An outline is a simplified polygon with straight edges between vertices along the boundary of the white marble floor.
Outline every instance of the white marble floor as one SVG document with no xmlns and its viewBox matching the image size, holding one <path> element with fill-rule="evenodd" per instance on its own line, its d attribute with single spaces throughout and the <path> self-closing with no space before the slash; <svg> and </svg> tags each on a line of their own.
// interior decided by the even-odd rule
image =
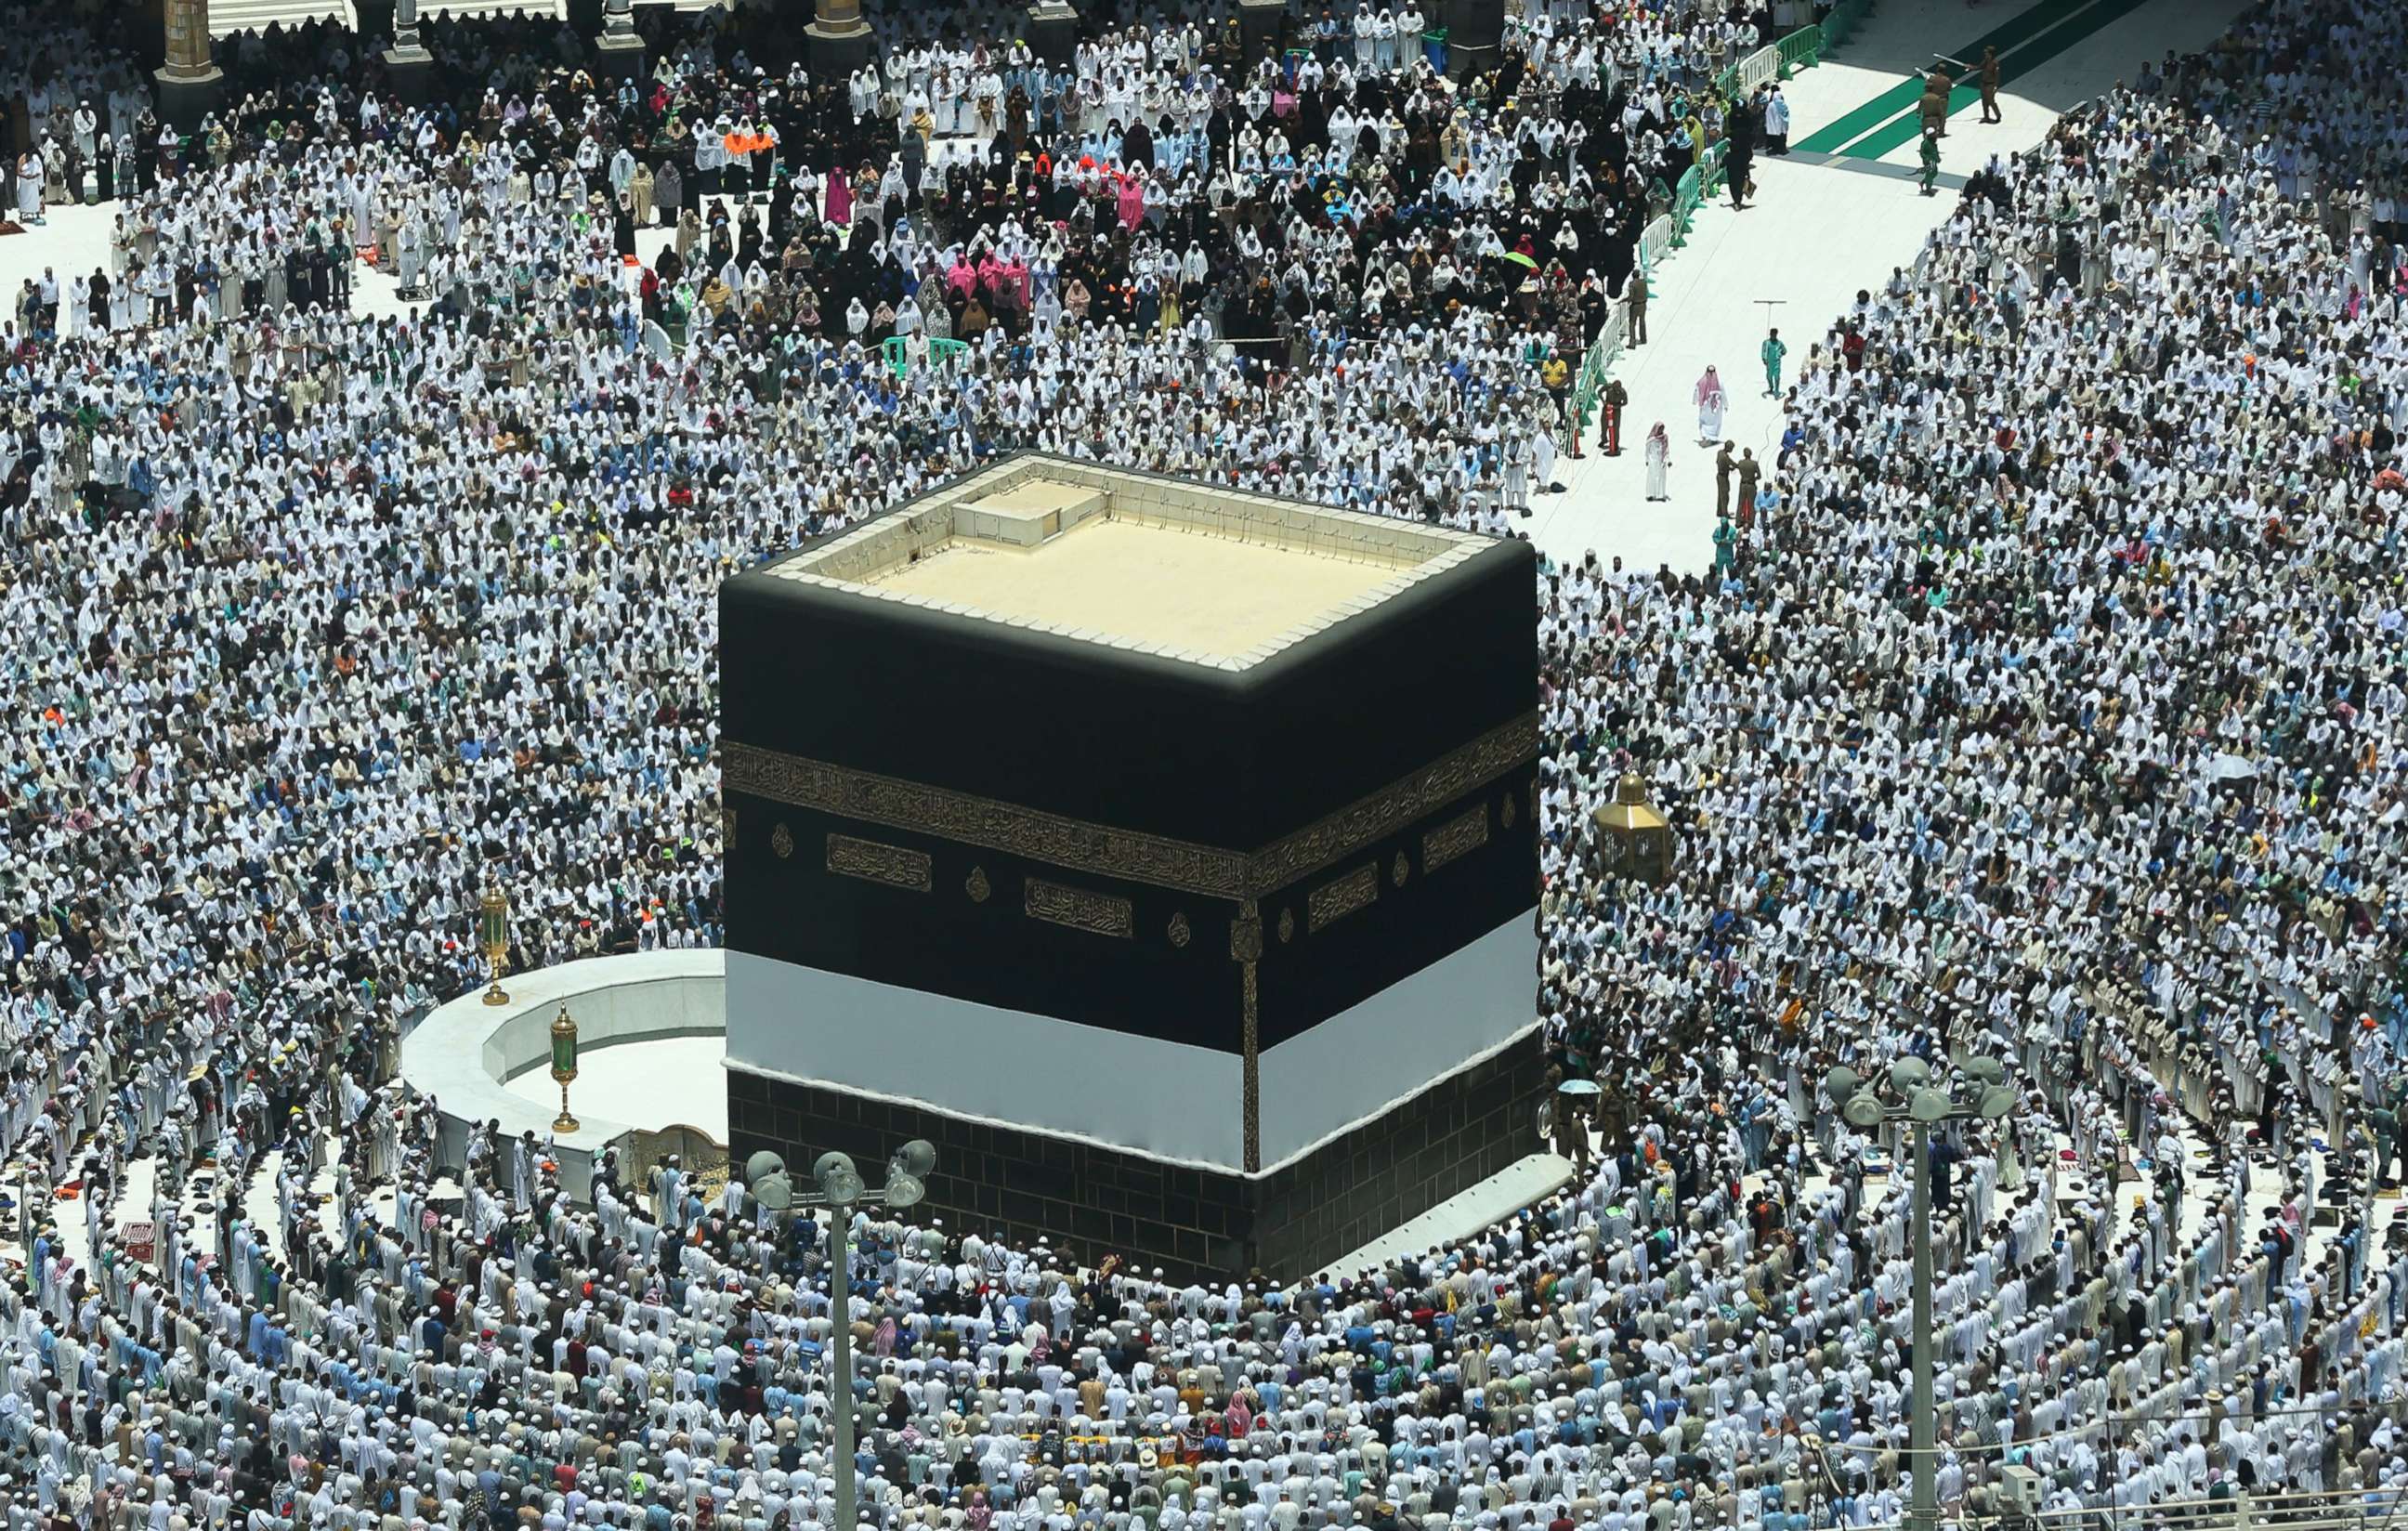
<svg viewBox="0 0 2408 1531">
<path fill-rule="evenodd" d="M 1439 1204 L 1327 1266 L 1327 1274 L 1341 1281 L 1383 1267 L 1402 1257 L 1417 1254 L 1482 1231 L 1543 1200 L 1571 1180 L 1576 1170 L 1570 1161 L 1552 1152 L 1537 1152 Z"/>
<path fill-rule="evenodd" d="M 27 228 L 23 234 L 0 237 L 0 311 L 13 319 L 16 295 L 24 280 L 36 279 L 48 269 L 64 284 L 78 273 L 88 275 L 109 265 L 111 235 L 118 210 L 114 203 L 93 206 L 68 206 L 48 208 L 43 223 Z M 414 313 L 426 305 L 400 300 L 395 278 L 362 264 L 354 267 L 352 312 L 372 317 Z M 668 244 L 673 231 L 659 228 L 638 231 L 638 253 L 648 262 Z M 64 334 L 79 333 L 63 305 L 60 320 Z"/>
<path fill-rule="evenodd" d="M 92 206 L 68 205 L 47 209 L 44 222 L 18 235 L 0 237 L 0 296 L 5 296 L 7 314 L 13 319 L 16 295 L 24 280 L 36 279 L 48 269 L 64 284 L 74 276 L 109 267 L 111 234 L 119 209 L 115 203 Z M 362 265 L 354 268 L 353 311 L 371 316 L 405 313 L 423 306 L 400 302 L 394 279 Z M 63 305 L 60 322 L 66 334 L 78 333 Z M 669 231 L 662 230 L 650 234 L 656 243 L 666 243 Z"/>
<path fill-rule="evenodd" d="M 1685 247 L 1670 254 L 1654 275 L 1647 345 L 1627 353 L 1615 370 L 1630 394 L 1619 458 L 1599 455 L 1593 425 L 1584 459 L 1557 464 L 1564 493 L 1539 496 L 1524 529 L 1556 562 L 1574 562 L 1590 551 L 1634 567 L 1701 571 L 1711 564 L 1714 502 L 1713 448 L 1699 445 L 1693 390 L 1709 364 L 1718 368 L 1729 402 L 1725 436 L 1764 460 L 1775 453 L 1784 425 L 1777 399 L 1765 397 L 1759 349 L 1774 325 L 1790 349 L 1784 382 L 1794 381 L 1806 357 L 1861 290 L 1874 288 L 1915 257 L 1925 237 L 1956 205 L 1953 193 L 1924 198 L 1911 179 L 1917 150 L 1912 142 L 1874 161 L 1826 155 L 1756 156 L 1757 199 L 1740 212 L 1726 198 L 1702 209 Z M 1971 108 L 1954 117 L 1942 150 L 1943 173 L 1971 174 L 1994 154 L 2016 154 L 2039 143 L 2061 111 L 2093 97 L 2169 49 L 2196 50 L 2219 34 L 2243 7 L 2241 0 L 2145 0 L 2011 82 L 2001 93 L 2002 123 L 1984 126 Z M 1783 88 L 1793 108 L 1793 145 L 1910 78 L 1908 70 L 2031 8 L 2032 0 L 1969 6 L 1955 0 L 1885 0 L 1860 34 L 1831 61 L 1800 72 Z M 1666 503 L 1646 501 L 1641 442 L 1659 420 L 1672 441 Z"/>
<path fill-rule="evenodd" d="M 1721 202 L 1702 211 L 1688 243 L 1656 271 L 1648 344 L 1627 356 L 1617 371 L 1631 393 L 1623 456 L 1562 463 L 1566 492 L 1541 497 L 1527 528 L 1549 555 L 1567 561 L 1592 550 L 1640 566 L 1698 570 L 1710 564 L 1713 501 L 1712 450 L 1698 446 L 1690 391 L 1708 363 L 1719 366 L 1731 402 L 1727 435 L 1769 457 L 1783 429 L 1777 402 L 1764 396 L 1756 350 L 1772 323 L 1791 344 L 1789 377 L 1858 289 L 1874 286 L 1909 260 L 1955 199 L 1921 197 L 1905 176 L 1915 154 L 1912 142 L 1875 160 L 1757 158 L 1758 203 L 1744 212 Z M 2169 49 L 2196 49 L 2228 25 L 2243 0 L 2143 0 L 2009 86 L 2002 124 L 1981 126 L 1968 111 L 1953 120 L 1942 167 L 1954 175 L 1974 171 L 1990 153 L 2020 151 L 2040 140 L 2057 115 Z M 1933 51 L 2013 19 L 2036 0 L 1966 7 L 1952 0 L 1888 0 L 1846 50 L 1787 84 L 1796 142 L 1897 84 Z M 624 1115 L 634 1098 L 655 1109 L 664 1080 L 693 1099 L 680 1109 L 693 1124 L 724 1135 L 725 1101 L 715 1040 L 692 1038 L 594 1052 L 573 1096 L 599 1114 Z M 1339 1263 L 1351 1269 L 1468 1232 L 1545 1195 L 1570 1170 L 1561 1159 L 1537 1154 Z M 27 234 L 0 239 L 0 293 L 50 266 L 62 277 L 107 264 L 112 208 L 63 207 Z M 1675 444 L 1668 503 L 1645 502 L 1639 441 L 1661 419 Z M 404 311 L 390 279 L 363 268 L 355 279 L 355 308 L 369 314 Z M 151 1166 L 136 1164 L 119 1205 L 120 1220 L 148 1216 Z M 275 1224 L 272 1163 L 256 1180 L 250 1205 L 265 1228 Z M 55 1210 L 72 1250 L 83 1244 L 82 1208 L 69 1202 Z M 2270 1200 L 2274 1175 L 2259 1172 L 2250 1215 Z M 329 0 L 262 0 L 320 10 Z M 2378 1203 L 2377 1223 L 2388 1223 L 2401 1204 Z M 520 1081 L 532 1091 L 550 1087 L 534 1074 Z M 646 235 L 648 256 L 666 234 Z"/>
<path fill-rule="evenodd" d="M 727 1076 L 723 1065 L 726 1050 L 724 1037 L 710 1036 L 622 1043 L 605 1048 L 580 1050 L 579 1076 L 570 1088 L 570 1107 L 577 1114 L 626 1123 L 691 1125 L 724 1142 L 727 1135 Z M 508 1081 L 510 1092 L 547 1109 L 557 1109 L 560 1092 L 545 1069 L 538 1068 Z"/>
</svg>

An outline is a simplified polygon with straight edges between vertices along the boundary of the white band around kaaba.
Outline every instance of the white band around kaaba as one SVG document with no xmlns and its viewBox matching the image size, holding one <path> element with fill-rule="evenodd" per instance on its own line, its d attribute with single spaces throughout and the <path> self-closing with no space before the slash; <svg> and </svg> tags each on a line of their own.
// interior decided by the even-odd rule
<svg viewBox="0 0 2408 1531">
<path fill-rule="evenodd" d="M 1073 1138 L 1177 1164 L 1233 1172 L 1243 1168 L 1241 1056 L 881 983 L 734 951 L 727 953 L 728 1067 L 924 1106 L 953 1115 Z M 1268 1173 L 1361 1122 L 1379 1116 L 1533 1029 L 1526 1004 L 1515 1004 L 1537 964 L 1534 919 L 1526 909 L 1437 962 L 1262 1053 L 1260 1064 L 1263 1173 Z M 1432 1077 L 1433 1059 L 1460 1060 Z"/>
</svg>

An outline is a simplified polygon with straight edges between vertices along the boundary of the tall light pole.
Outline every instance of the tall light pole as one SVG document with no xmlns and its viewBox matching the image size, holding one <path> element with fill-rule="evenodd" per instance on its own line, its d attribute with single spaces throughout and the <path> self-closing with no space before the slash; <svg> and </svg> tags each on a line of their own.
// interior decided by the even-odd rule
<svg viewBox="0 0 2408 1531">
<path fill-rule="evenodd" d="M 853 1456 L 854 1425 L 850 1322 L 850 1211 L 857 1204 L 881 1204 L 899 1210 L 918 1204 L 926 1195 L 925 1180 L 938 1159 L 934 1147 L 924 1139 L 911 1139 L 890 1155 L 885 1186 L 867 1188 L 850 1156 L 838 1151 L 822 1154 L 813 1168 L 816 1192 L 796 1193 L 781 1156 L 765 1150 L 747 1160 L 745 1176 L 752 1196 L 767 1210 L 781 1213 L 798 1205 L 830 1208 L 832 1347 L 835 1430 L 836 1531 L 856 1531 L 856 1487 Z"/>
<path fill-rule="evenodd" d="M 1880 1078 L 1869 1079 L 1843 1065 L 1828 1071 L 1824 1090 L 1849 1123 L 1864 1130 L 1900 1122 L 1908 1123 L 1914 1162 L 1910 1223 L 1913 1254 L 1912 1400 L 1909 1424 L 1912 1486 L 1908 1531 L 1937 1531 L 1940 1523 L 1935 1456 L 1936 1401 L 1932 1297 L 1935 1281 L 1931 1229 L 1930 1133 L 1934 1123 L 1952 1120 L 2001 1118 L 2014 1109 L 2017 1094 L 2004 1082 L 2005 1069 L 1994 1057 L 1971 1056 L 1936 1084 L 1930 1065 L 1912 1055 L 1895 1059 Z"/>
</svg>

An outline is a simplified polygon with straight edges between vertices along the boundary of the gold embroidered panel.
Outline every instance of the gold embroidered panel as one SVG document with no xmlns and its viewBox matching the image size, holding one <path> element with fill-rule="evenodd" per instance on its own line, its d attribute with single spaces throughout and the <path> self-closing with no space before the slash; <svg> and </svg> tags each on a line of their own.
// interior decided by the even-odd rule
<svg viewBox="0 0 2408 1531">
<path fill-rule="evenodd" d="M 1121 830 L 939 788 L 854 770 L 733 742 L 723 743 L 724 786 L 775 801 L 977 845 L 1050 865 L 1223 897 L 1240 897 L 1246 860 L 1241 854 L 1163 837 Z"/>
<path fill-rule="evenodd" d="M 1025 912 L 1031 917 L 1090 933 L 1125 938 L 1134 937 L 1133 907 L 1126 898 L 1059 884 L 1033 877 L 1025 880 Z"/>
<path fill-rule="evenodd" d="M 1420 770 L 1249 857 L 1249 875 L 1255 889 L 1266 892 L 1312 874 L 1421 818 L 1508 770 L 1537 757 L 1540 726 L 1535 711 L 1498 728 Z"/>
<path fill-rule="evenodd" d="M 832 833 L 826 837 L 826 869 L 831 873 L 923 893 L 932 889 L 932 860 L 925 852 Z"/>
<path fill-rule="evenodd" d="M 1317 932 L 1332 922 L 1367 907 L 1376 900 L 1379 885 L 1377 864 L 1366 864 L 1313 890 L 1308 901 L 1308 932 Z"/>
<path fill-rule="evenodd" d="M 1509 723 L 1326 818 L 1252 854 L 1169 837 L 1107 826 L 945 789 L 864 772 L 730 741 L 722 743 L 724 788 L 773 801 L 960 841 L 1057 866 L 1220 898 L 1250 898 L 1306 878 L 1536 757 L 1539 723 L 1533 712 Z"/>
<path fill-rule="evenodd" d="M 1434 872 L 1444 865 L 1485 845 L 1490 836 L 1484 802 L 1423 835 L 1423 857 L 1425 873 Z"/>
</svg>

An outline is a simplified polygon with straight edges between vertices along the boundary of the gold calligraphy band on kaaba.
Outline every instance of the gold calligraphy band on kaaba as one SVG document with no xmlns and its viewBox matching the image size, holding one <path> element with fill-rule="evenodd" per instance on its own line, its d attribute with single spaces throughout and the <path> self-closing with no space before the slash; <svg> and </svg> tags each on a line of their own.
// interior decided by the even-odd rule
<svg viewBox="0 0 2408 1531">
<path fill-rule="evenodd" d="M 1488 839 L 1487 809 L 1484 801 L 1462 814 L 1425 833 L 1423 837 L 1425 872 L 1433 872 L 1464 855 L 1485 845 Z"/>
<path fill-rule="evenodd" d="M 1246 1174 L 1259 1173 L 1261 1166 L 1260 1130 L 1260 1051 L 1258 965 L 1264 951 L 1262 922 L 1256 903 L 1252 898 L 1242 902 L 1230 926 L 1229 948 L 1231 959 L 1240 965 L 1241 980 L 1241 1164 Z"/>
<path fill-rule="evenodd" d="M 831 873 L 923 893 L 932 891 L 932 859 L 924 852 L 831 833 L 826 836 L 825 866 Z"/>
<path fill-rule="evenodd" d="M 1083 821 L 989 798 L 862 771 L 732 741 L 722 743 L 724 790 L 1006 852 L 1060 867 L 1218 898 L 1254 898 L 1314 874 L 1537 757 L 1540 722 L 1535 711 L 1510 722 L 1305 828 L 1251 854 Z"/>
<path fill-rule="evenodd" d="M 1376 864 L 1365 864 L 1312 891 L 1308 900 L 1309 932 L 1317 932 L 1335 921 L 1367 907 L 1375 901 L 1378 895 L 1379 879 Z"/>
<path fill-rule="evenodd" d="M 1116 895 L 1075 888 L 1030 876 L 1025 882 L 1025 909 L 1028 916 L 1090 933 L 1125 938 L 1134 937 L 1133 907 L 1127 899 Z"/>
</svg>

